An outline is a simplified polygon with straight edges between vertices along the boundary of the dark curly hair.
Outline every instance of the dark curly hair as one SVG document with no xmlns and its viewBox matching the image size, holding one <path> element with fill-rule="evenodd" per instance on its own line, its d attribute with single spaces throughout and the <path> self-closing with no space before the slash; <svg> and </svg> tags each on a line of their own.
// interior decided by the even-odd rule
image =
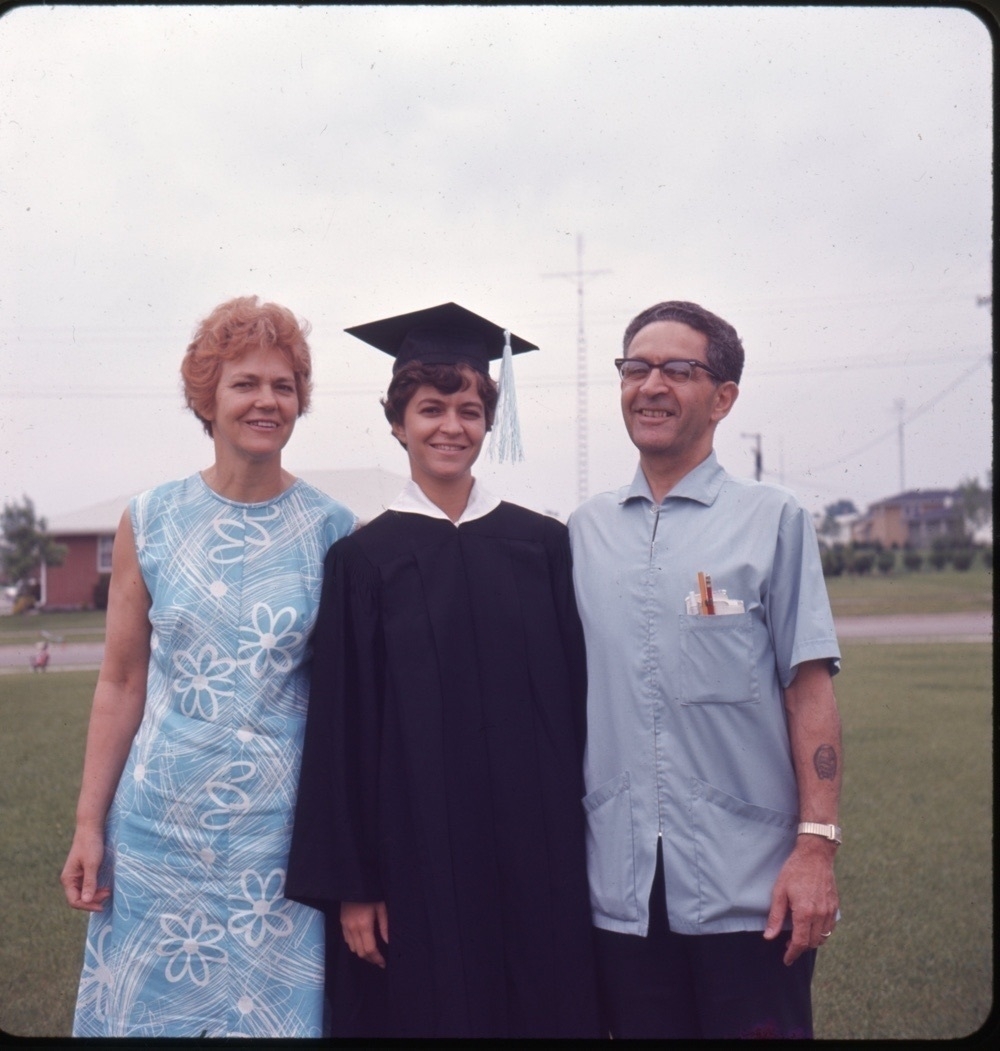
<svg viewBox="0 0 1000 1051">
<path fill-rule="evenodd" d="M 707 336 L 707 364 L 724 380 L 739 384 L 744 364 L 744 349 L 736 330 L 729 323 L 697 304 L 683 301 L 667 301 L 655 305 L 641 312 L 628 325 L 623 336 L 623 352 L 627 357 L 630 344 L 641 329 L 654 322 L 670 320 L 681 322 Z"/>
<path fill-rule="evenodd" d="M 477 392 L 483 404 L 487 432 L 491 429 L 494 421 L 498 397 L 498 387 L 491 377 L 467 365 L 446 363 L 426 364 L 419 361 L 411 361 L 404 365 L 394 374 L 386 395 L 381 401 L 386 419 L 392 425 L 402 426 L 406 409 L 416 390 L 422 385 L 430 385 L 443 394 L 449 395 L 468 388 L 475 382 Z"/>
</svg>

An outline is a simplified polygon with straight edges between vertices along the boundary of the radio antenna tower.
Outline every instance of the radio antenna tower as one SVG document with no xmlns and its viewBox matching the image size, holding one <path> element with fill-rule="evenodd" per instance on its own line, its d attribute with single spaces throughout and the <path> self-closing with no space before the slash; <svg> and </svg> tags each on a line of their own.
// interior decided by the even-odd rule
<svg viewBox="0 0 1000 1051">
<path fill-rule="evenodd" d="M 588 457 L 588 383 L 587 352 L 584 321 L 584 287 L 585 279 L 609 273 L 606 269 L 584 271 L 583 266 L 583 235 L 577 234 L 577 267 L 575 271 L 547 274 L 542 276 L 568 278 L 576 280 L 578 309 L 577 354 L 577 494 L 578 502 L 583 502 L 589 494 L 588 487 L 589 464 Z"/>
</svg>

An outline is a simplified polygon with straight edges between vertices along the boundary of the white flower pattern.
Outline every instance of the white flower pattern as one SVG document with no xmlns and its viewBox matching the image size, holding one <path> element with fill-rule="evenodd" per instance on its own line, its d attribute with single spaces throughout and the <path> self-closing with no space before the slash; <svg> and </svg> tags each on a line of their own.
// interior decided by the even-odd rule
<svg viewBox="0 0 1000 1051">
<path fill-rule="evenodd" d="M 287 937 L 293 930 L 292 922 L 286 914 L 288 903 L 283 896 L 285 873 L 282 869 L 273 869 L 264 880 L 257 871 L 249 870 L 244 872 L 241 878 L 242 894 L 251 907 L 233 911 L 228 924 L 229 933 L 245 938 L 247 944 L 255 948 L 261 944 L 268 933 L 279 938 Z"/>
<path fill-rule="evenodd" d="M 272 508 L 255 518 L 247 516 L 246 520 L 223 517 L 216 518 L 213 523 L 214 532 L 223 540 L 222 544 L 213 545 L 209 551 L 209 557 L 213 562 L 224 564 L 242 561 L 245 554 L 245 545 L 249 545 L 262 549 L 270 547 L 274 541 L 269 531 L 263 527 L 263 522 L 274 519 L 280 515 L 278 508 Z"/>
<path fill-rule="evenodd" d="M 206 829 L 228 829 L 238 817 L 249 810 L 251 803 L 250 793 L 238 786 L 254 777 L 257 771 L 256 765 L 248 761 L 239 761 L 231 764 L 228 770 L 228 779 L 224 779 L 225 773 L 219 773 L 206 782 L 204 786 L 207 800 L 215 803 L 216 807 L 207 811 L 200 816 L 199 823 Z"/>
<path fill-rule="evenodd" d="M 91 914 L 73 1031 L 79 1037 L 237 1036 L 267 1038 L 323 1035 L 323 915 L 283 896 L 291 814 L 308 690 L 303 658 L 318 604 L 325 551 L 355 524 L 350 512 L 300 481 L 270 503 L 241 505 L 220 499 L 195 475 L 143 494 L 130 504 L 134 536 L 143 538 L 137 558 L 150 595 L 151 647 L 144 714 L 108 816 L 102 876 L 114 892 L 102 912 Z"/>
<path fill-rule="evenodd" d="M 247 637 L 240 641 L 238 651 L 241 663 L 249 665 L 251 674 L 256 678 L 262 678 L 269 669 L 287 673 L 293 667 L 304 638 L 303 632 L 291 630 L 297 619 L 296 610 L 290 606 L 283 607 L 275 614 L 267 603 L 259 602 L 254 605 L 251 615 L 251 626 L 241 626 L 241 634 Z"/>
<path fill-rule="evenodd" d="M 220 658 L 216 647 L 206 643 L 196 654 L 186 649 L 173 654 L 173 663 L 178 674 L 172 689 L 182 695 L 180 703 L 181 712 L 188 716 L 198 715 L 205 720 L 213 721 L 217 718 L 219 701 L 233 693 L 232 673 L 237 663 L 230 658 Z"/>
<path fill-rule="evenodd" d="M 101 930 L 96 940 L 87 939 L 85 959 L 80 985 L 80 999 L 91 1005 L 96 1017 L 102 1021 L 106 1018 L 113 973 L 105 961 L 105 944 L 112 933 L 109 927 Z"/>
<path fill-rule="evenodd" d="M 204 912 L 196 909 L 187 920 L 176 914 L 161 915 L 159 923 L 166 936 L 157 947 L 157 954 L 168 957 L 165 972 L 167 981 L 177 983 L 188 977 L 197 986 L 206 986 L 210 980 L 209 964 L 224 964 L 228 958 L 226 950 L 216 944 L 223 938 L 225 931 L 221 925 L 209 921 Z"/>
</svg>

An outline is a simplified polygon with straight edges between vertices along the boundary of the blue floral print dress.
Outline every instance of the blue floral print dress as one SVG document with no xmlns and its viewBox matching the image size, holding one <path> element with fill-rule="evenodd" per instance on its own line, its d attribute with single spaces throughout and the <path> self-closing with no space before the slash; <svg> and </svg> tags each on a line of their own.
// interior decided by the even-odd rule
<svg viewBox="0 0 1000 1051">
<path fill-rule="evenodd" d="M 140 566 L 150 596 L 151 648 L 145 710 L 107 819 L 105 860 L 99 884 L 113 887 L 102 912 L 91 914 L 74 1025 L 74 1036 L 318 1036 L 322 1035 L 324 946 L 323 915 L 283 896 L 308 694 L 308 641 L 318 607 L 324 555 L 331 544 L 354 528 L 354 514 L 300 479 L 269 503 L 241 504 L 220 497 L 197 475 L 144 492 L 129 506 Z"/>
</svg>

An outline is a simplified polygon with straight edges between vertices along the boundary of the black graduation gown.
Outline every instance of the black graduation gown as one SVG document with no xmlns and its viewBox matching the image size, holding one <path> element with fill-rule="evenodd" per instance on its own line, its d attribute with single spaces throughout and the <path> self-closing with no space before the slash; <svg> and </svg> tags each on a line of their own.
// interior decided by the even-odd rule
<svg viewBox="0 0 1000 1051">
<path fill-rule="evenodd" d="M 585 654 L 573 592 L 568 534 L 561 522 L 503 502 L 489 514 L 461 525 L 419 514 L 389 511 L 333 546 L 326 559 L 322 597 L 314 636 L 312 684 L 286 895 L 328 912 L 328 968 L 338 976 L 331 992 L 335 1035 L 588 1037 L 597 1035 L 591 928 L 584 841 L 582 754 L 585 726 Z M 386 901 L 390 933 L 384 972 L 348 953 L 339 930 L 339 901 Z M 360 983 L 384 999 L 362 1017 L 353 1001 Z"/>
</svg>

